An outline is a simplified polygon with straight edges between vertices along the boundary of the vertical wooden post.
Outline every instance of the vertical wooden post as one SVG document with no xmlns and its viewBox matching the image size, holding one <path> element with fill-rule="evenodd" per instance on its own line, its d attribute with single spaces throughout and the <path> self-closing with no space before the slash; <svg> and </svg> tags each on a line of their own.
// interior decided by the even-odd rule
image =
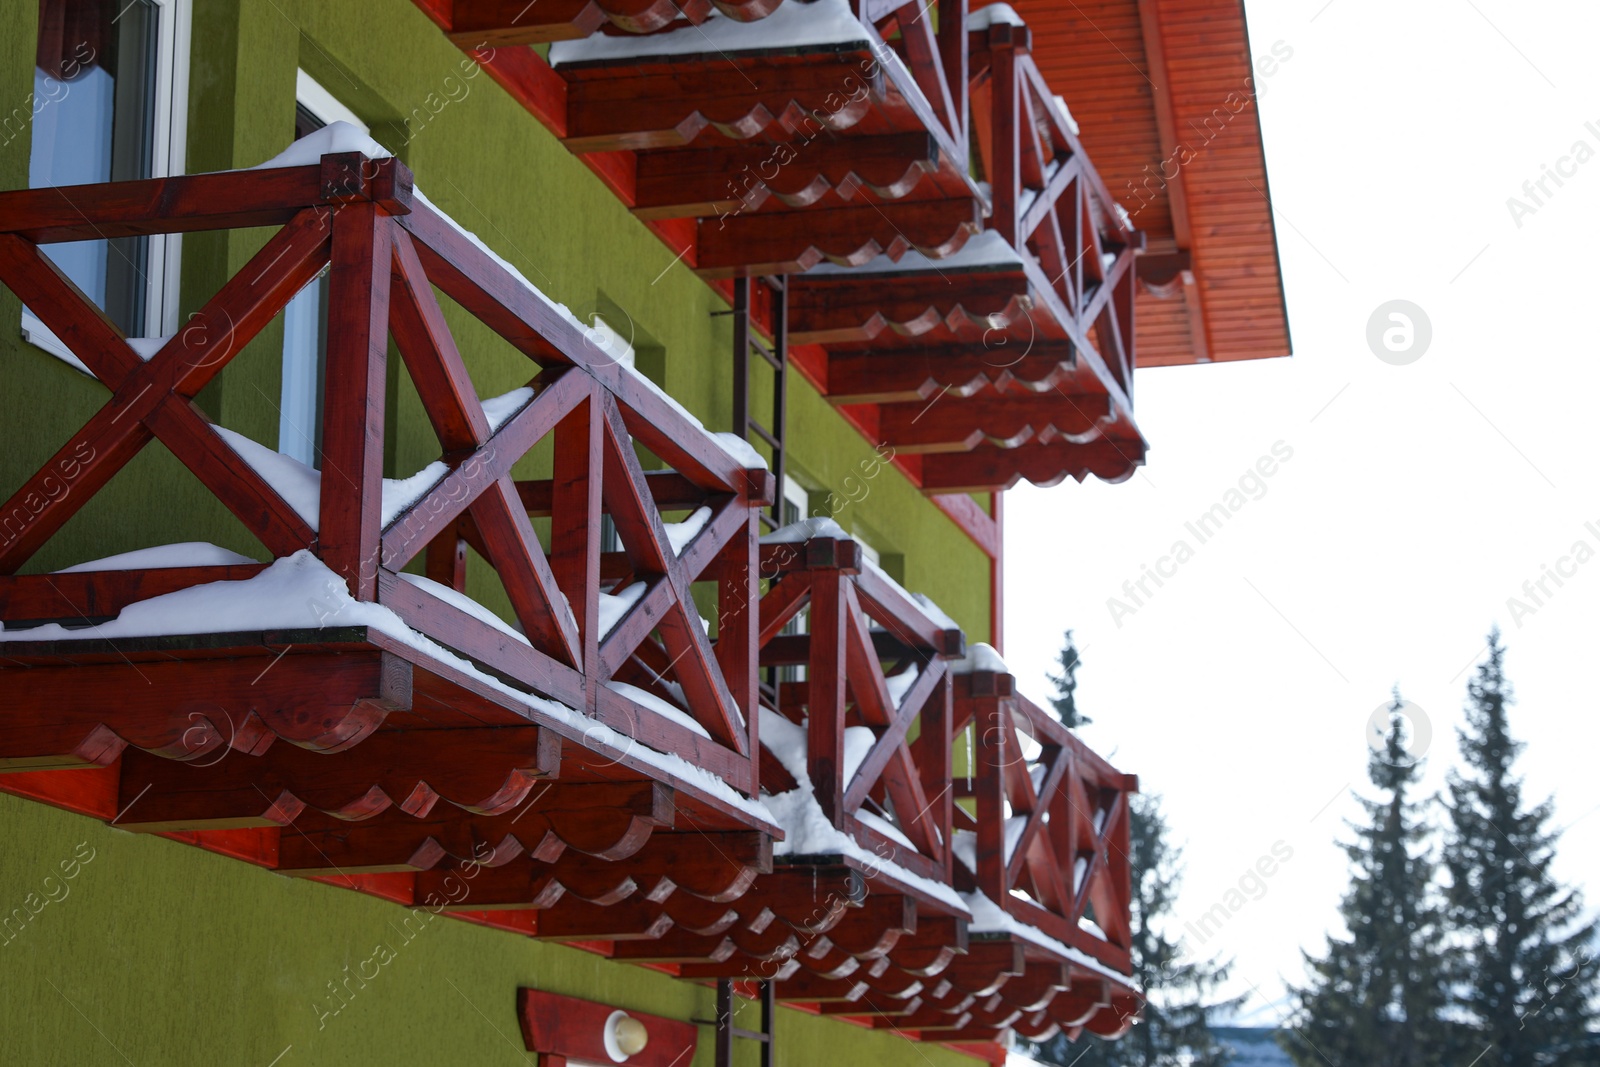
<svg viewBox="0 0 1600 1067">
<path fill-rule="evenodd" d="M 809 770 L 817 799 L 824 813 L 835 827 L 840 827 L 844 814 L 843 739 L 846 704 L 846 628 L 844 616 L 846 604 L 842 588 L 845 576 L 837 570 L 816 570 L 811 575 L 811 658 L 808 667 L 808 730 Z"/>
<path fill-rule="evenodd" d="M 462 536 L 458 525 L 453 525 L 428 543 L 425 556 L 425 577 L 459 591 L 464 591 L 466 587 L 466 556 L 467 542 Z"/>
<path fill-rule="evenodd" d="M 751 281 L 747 276 L 733 279 L 733 318 L 732 419 L 731 433 L 743 438 L 748 439 L 749 417 L 749 353 L 751 337 Z"/>
<path fill-rule="evenodd" d="M 991 177 L 994 201 L 993 225 L 1015 249 L 1020 241 L 1018 210 L 1020 167 L 1020 147 L 1016 61 L 1017 34 L 1027 32 L 1022 28 L 997 24 L 989 29 L 992 58 L 991 83 L 991 134 L 994 144 L 992 155 L 994 171 Z"/>
<path fill-rule="evenodd" d="M 771 446 L 773 459 L 772 470 L 776 486 L 776 495 L 772 506 L 773 528 L 781 526 L 787 470 L 787 414 L 788 348 L 787 326 L 788 308 L 788 276 L 780 275 L 770 279 L 772 290 L 772 364 L 774 373 L 773 396 L 773 411 L 770 432 L 773 442 Z"/>
<path fill-rule="evenodd" d="M 333 211 L 323 435 L 323 462 L 318 541 L 321 559 L 345 580 L 357 600 L 375 601 L 380 548 L 390 272 L 390 220 L 371 201 L 342 205 Z"/>
<path fill-rule="evenodd" d="M 1003 697 L 999 683 L 1010 676 L 984 672 L 968 675 L 974 706 L 975 760 L 974 788 L 977 804 L 977 866 L 976 877 L 978 888 L 1003 908 L 1006 902 L 1005 821 L 1004 769 L 1006 765 L 1008 729 L 1004 717 L 1009 714 L 1008 701 Z"/>
<path fill-rule="evenodd" d="M 598 402 L 591 385 L 590 395 L 559 422 L 554 432 L 554 456 L 550 564 L 555 580 L 576 615 L 583 659 L 579 666 L 585 677 L 586 714 L 594 717 L 598 709 L 598 607 L 602 512 L 603 424 L 597 410 Z"/>
<path fill-rule="evenodd" d="M 731 539 L 719 554 L 717 570 L 720 576 L 718 584 L 717 638 L 714 648 L 715 657 L 732 694 L 746 720 L 750 758 L 748 782 L 734 784 L 754 797 L 759 793 L 759 568 L 760 511 L 752 508 L 747 512 L 745 534 Z"/>
<path fill-rule="evenodd" d="M 961 160 L 969 158 L 969 51 L 967 45 L 968 0 L 937 0 L 938 26 L 938 45 L 945 77 L 960 128 L 951 131 Z"/>
<path fill-rule="evenodd" d="M 951 853 L 948 846 L 951 839 L 954 797 L 953 760 L 953 687 L 951 678 L 947 673 L 935 692 L 929 696 L 920 714 L 920 732 L 913 746 L 915 758 L 925 795 L 940 835 L 940 853 L 946 882 L 951 878 Z"/>
</svg>

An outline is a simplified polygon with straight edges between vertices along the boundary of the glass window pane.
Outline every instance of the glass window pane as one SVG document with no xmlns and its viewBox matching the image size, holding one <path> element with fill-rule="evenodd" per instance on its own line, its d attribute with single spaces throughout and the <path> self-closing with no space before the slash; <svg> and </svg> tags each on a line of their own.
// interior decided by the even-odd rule
<svg viewBox="0 0 1600 1067">
<path fill-rule="evenodd" d="M 151 0 L 41 0 L 35 83 L 36 110 L 29 170 L 32 187 L 53 187 L 143 178 L 152 175 L 160 8 Z M 132 337 L 143 333 L 146 299 L 147 237 L 48 245 L 47 254 Z"/>
</svg>

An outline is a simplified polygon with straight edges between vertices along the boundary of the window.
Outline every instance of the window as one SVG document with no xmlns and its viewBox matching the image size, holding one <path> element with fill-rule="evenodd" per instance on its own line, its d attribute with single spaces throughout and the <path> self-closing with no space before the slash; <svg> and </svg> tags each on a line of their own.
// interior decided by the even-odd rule
<svg viewBox="0 0 1600 1067">
<path fill-rule="evenodd" d="M 779 527 L 787 526 L 805 519 L 809 511 L 809 493 L 792 475 L 786 474 L 782 484 L 782 494 L 779 504 Z M 782 635 L 801 635 L 809 632 L 808 611 L 802 611 L 787 623 L 781 631 Z M 779 668 L 778 678 L 780 682 L 803 682 L 807 680 L 806 666 L 792 665 Z"/>
<path fill-rule="evenodd" d="M 182 174 L 186 130 L 190 0 L 40 0 L 29 168 L 29 187 L 50 188 Z M 176 332 L 180 241 L 177 234 L 46 245 L 46 254 L 130 337 L 169 335 Z M 71 362 L 79 362 L 43 324 L 24 308 L 22 326 L 25 339 Z"/>
<path fill-rule="evenodd" d="M 791 476 L 785 475 L 782 486 L 782 499 L 780 503 L 779 527 L 787 526 L 806 518 L 809 510 L 809 494 L 805 488 Z"/>
<path fill-rule="evenodd" d="M 881 553 L 869 543 L 863 533 L 858 529 L 852 532 L 853 539 L 858 543 L 863 559 L 872 566 L 881 568 Z"/>
<path fill-rule="evenodd" d="M 327 337 L 328 271 L 323 271 L 285 306 L 278 451 L 312 468 L 320 467 L 323 385 Z M 369 134 L 368 125 L 301 69 L 297 72 L 294 140 L 298 140 L 338 120 L 348 123 Z"/>
</svg>

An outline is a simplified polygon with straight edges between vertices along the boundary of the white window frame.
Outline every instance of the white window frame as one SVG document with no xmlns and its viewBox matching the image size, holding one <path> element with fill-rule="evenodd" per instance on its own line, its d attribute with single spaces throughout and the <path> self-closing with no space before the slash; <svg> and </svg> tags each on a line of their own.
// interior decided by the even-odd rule
<svg viewBox="0 0 1600 1067">
<path fill-rule="evenodd" d="M 783 505 L 793 505 L 798 522 L 810 518 L 810 491 L 790 473 L 786 472 L 783 480 L 780 504 L 779 527 L 784 526 Z M 801 635 L 809 633 L 809 607 L 799 612 L 784 626 L 782 633 L 786 635 Z M 795 665 L 780 669 L 780 682 L 805 682 L 809 676 L 806 665 Z"/>
<path fill-rule="evenodd" d="M 810 496 L 809 491 L 787 471 L 783 480 L 782 493 L 783 502 L 794 506 L 798 521 L 809 518 Z M 788 525 L 782 521 L 784 516 L 780 514 L 779 526 Z"/>
<path fill-rule="evenodd" d="M 296 68 L 296 102 L 326 124 L 342 121 L 356 127 L 365 135 L 370 136 L 370 127 L 335 96 L 302 69 Z"/>
<path fill-rule="evenodd" d="M 177 176 L 185 173 L 192 30 L 192 0 L 152 0 L 158 11 L 155 116 L 152 139 L 152 178 Z M 177 333 L 181 275 L 181 234 L 150 235 L 146 271 L 146 322 L 148 336 L 167 337 Z M 21 319 L 22 339 L 89 374 L 88 368 L 36 317 L 24 307 Z"/>
<path fill-rule="evenodd" d="M 860 529 L 855 529 L 852 533 L 852 537 L 858 544 L 864 560 L 876 568 L 881 569 L 881 554 L 878 549 L 868 542 Z"/>
</svg>

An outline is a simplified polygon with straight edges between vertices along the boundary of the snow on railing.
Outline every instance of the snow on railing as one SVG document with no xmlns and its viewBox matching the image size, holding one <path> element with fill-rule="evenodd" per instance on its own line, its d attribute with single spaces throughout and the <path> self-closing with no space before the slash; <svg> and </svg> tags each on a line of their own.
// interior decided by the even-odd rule
<svg viewBox="0 0 1600 1067">
<path fill-rule="evenodd" d="M 158 438 L 279 561 L 305 551 L 342 586 L 338 595 L 386 609 L 408 628 L 515 690 L 548 699 L 655 751 L 675 753 L 751 795 L 756 792 L 755 630 L 757 511 L 772 496 L 772 476 L 745 450 L 708 432 L 607 342 L 413 189 L 409 172 L 356 130 L 336 122 L 252 170 L 80 187 L 0 192 L 0 277 L 113 396 L 104 408 L 0 508 L 0 580 L 0 616 L 8 632 L 39 623 L 113 619 L 131 604 L 213 581 L 240 581 L 264 572 L 262 564 L 160 561 L 148 583 L 107 568 L 58 576 L 14 575 L 144 444 Z M 261 250 L 172 338 L 155 343 L 126 340 L 46 258 L 40 245 L 85 238 L 248 227 L 278 226 Z M 211 421 L 190 401 L 330 262 L 319 470 Z M 408 478 L 383 478 L 387 354 L 391 333 L 440 445 L 439 458 Z M 502 397 L 480 400 L 435 289 L 530 359 L 531 382 Z M 491 562 L 513 621 L 509 624 L 467 595 L 466 545 Z M 547 478 L 514 478 L 513 467 L 547 439 L 555 444 Z M 717 621 L 704 622 L 689 590 L 698 581 L 717 583 Z M 218 617 L 182 617 L 156 612 L 173 633 L 214 632 Z M 619 550 L 602 553 L 601 516 L 611 517 Z M 400 573 L 423 556 L 428 580 Z M 642 448 L 661 460 L 662 469 L 644 470 Z"/>
</svg>

